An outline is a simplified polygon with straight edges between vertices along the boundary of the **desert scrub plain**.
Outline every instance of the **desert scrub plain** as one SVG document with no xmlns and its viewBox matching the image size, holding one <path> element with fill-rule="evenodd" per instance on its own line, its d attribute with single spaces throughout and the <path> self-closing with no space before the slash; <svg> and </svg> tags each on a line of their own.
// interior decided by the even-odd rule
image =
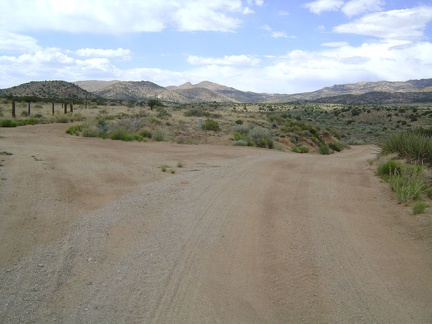
<svg viewBox="0 0 432 324">
<path fill-rule="evenodd" d="M 327 155 L 340 152 L 351 145 L 374 144 L 382 147 L 382 153 L 376 162 L 377 173 L 383 180 L 387 181 L 396 194 L 398 202 L 412 207 L 414 213 L 422 213 L 429 205 L 428 201 L 432 198 L 431 179 L 429 168 L 432 162 L 431 131 L 427 129 L 432 122 L 432 104 L 390 105 L 354 105 L 289 103 L 285 104 L 223 104 L 219 103 L 177 104 L 163 103 L 157 100 L 150 107 L 143 102 L 112 100 L 99 100 L 86 104 L 76 104 L 66 112 L 62 103 L 56 103 L 53 111 L 52 103 L 36 102 L 29 108 L 29 102 L 16 102 L 16 117 L 11 119 L 11 102 L 3 98 L 0 102 L 0 127 L 12 127 L 51 123 L 72 123 L 65 133 L 72 135 L 124 141 L 153 142 L 171 142 L 179 144 L 212 144 L 242 146 L 248 146 L 300 153 L 316 153 Z M 389 169 L 388 163 L 397 163 L 397 168 Z"/>
</svg>

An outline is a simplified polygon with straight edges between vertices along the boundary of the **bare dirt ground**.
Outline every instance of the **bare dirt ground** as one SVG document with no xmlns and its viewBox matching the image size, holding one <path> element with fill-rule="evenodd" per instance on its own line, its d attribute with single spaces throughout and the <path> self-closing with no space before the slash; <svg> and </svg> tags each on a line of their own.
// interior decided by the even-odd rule
<svg viewBox="0 0 432 324">
<path fill-rule="evenodd" d="M 413 216 L 408 209 L 396 204 L 390 191 L 374 174 L 367 161 L 375 157 L 377 147 L 360 146 L 332 156 L 302 155 L 263 149 L 200 145 L 183 145 L 164 143 L 129 143 L 107 140 L 72 137 L 64 133 L 67 125 L 53 124 L 0 130 L 0 149 L 14 154 L 0 156 L 0 323 L 298 323 L 432 323 L 432 255 L 429 223 L 423 220 L 431 215 Z M 160 172 L 161 164 L 168 164 L 176 174 Z M 176 167 L 178 160 L 184 164 L 183 168 Z"/>
</svg>

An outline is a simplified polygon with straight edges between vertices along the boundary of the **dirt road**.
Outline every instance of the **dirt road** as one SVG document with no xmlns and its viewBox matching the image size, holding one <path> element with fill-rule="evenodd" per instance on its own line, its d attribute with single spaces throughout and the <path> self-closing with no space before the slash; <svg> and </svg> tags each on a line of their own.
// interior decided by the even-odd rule
<svg viewBox="0 0 432 324">
<path fill-rule="evenodd" d="M 0 150 L 14 155 L 0 155 L 0 323 L 299 323 L 432 323 L 432 254 L 430 240 L 418 217 L 410 215 L 409 210 L 397 205 L 387 187 L 375 177 L 367 161 L 375 156 L 376 148 L 371 146 L 356 147 L 333 156 L 303 155 L 260 149 L 221 146 L 131 143 L 75 137 L 64 134 L 66 125 L 43 125 L 0 130 Z M 165 174 L 158 169 L 163 163 L 171 166 Z M 182 168 L 177 167 L 178 160 L 184 164 Z"/>
</svg>

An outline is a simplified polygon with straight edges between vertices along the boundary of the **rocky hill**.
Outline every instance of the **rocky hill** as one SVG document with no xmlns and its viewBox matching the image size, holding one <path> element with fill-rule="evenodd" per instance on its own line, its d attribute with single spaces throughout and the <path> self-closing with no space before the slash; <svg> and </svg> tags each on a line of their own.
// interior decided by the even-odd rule
<svg viewBox="0 0 432 324">
<path fill-rule="evenodd" d="M 43 98 L 75 98 L 80 99 L 102 97 L 107 99 L 126 100 L 139 100 L 144 101 L 154 97 L 163 101 L 181 103 L 208 102 L 257 103 L 311 102 L 324 103 L 357 104 L 377 104 L 400 103 L 432 102 L 432 79 L 423 79 L 421 80 L 411 80 L 404 82 L 390 82 L 386 81 L 374 82 L 361 82 L 350 84 L 335 85 L 312 92 L 293 94 L 274 94 L 243 91 L 208 81 L 204 81 L 194 85 L 188 82 L 179 86 L 163 87 L 148 81 L 77 81 L 75 84 L 63 81 L 54 81 L 32 82 L 6 89 L 0 90 L 0 96 L 10 95 L 19 96 L 35 96 Z"/>
<path fill-rule="evenodd" d="M 87 91 L 92 92 L 98 91 L 103 89 L 116 83 L 121 82 L 118 80 L 107 81 L 91 80 L 87 80 L 85 81 L 81 81 L 73 82 L 74 84 Z"/>
<path fill-rule="evenodd" d="M 72 83 L 64 81 L 34 81 L 9 88 L 0 90 L 0 96 L 6 96 L 10 95 L 19 97 L 23 97 L 25 96 L 43 98 L 78 99 L 92 99 L 97 98 L 96 94 L 89 92 L 83 89 Z"/>
</svg>

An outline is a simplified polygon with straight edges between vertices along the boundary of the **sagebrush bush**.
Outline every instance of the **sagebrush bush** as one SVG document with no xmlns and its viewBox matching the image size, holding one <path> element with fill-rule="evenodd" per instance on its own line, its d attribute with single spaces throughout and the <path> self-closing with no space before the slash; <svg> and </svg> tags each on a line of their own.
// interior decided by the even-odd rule
<svg viewBox="0 0 432 324">
<path fill-rule="evenodd" d="M 233 145 L 236 146 L 248 146 L 248 142 L 244 140 L 240 139 L 241 140 L 237 140 L 233 141 Z"/>
<path fill-rule="evenodd" d="M 344 150 L 345 149 L 345 145 L 339 142 L 332 142 L 328 144 L 329 148 L 333 150 L 333 151 L 340 152 Z"/>
<path fill-rule="evenodd" d="M 265 148 L 265 147 L 272 148 L 273 148 L 274 145 L 272 132 L 268 129 L 263 127 L 258 126 L 256 127 L 255 127 L 249 131 L 249 137 L 255 146 Z"/>
<path fill-rule="evenodd" d="M 319 153 L 323 155 L 328 155 L 332 154 L 332 151 L 328 145 L 321 145 L 319 148 Z"/>
<path fill-rule="evenodd" d="M 203 130 L 220 131 L 221 129 L 219 125 L 215 120 L 211 119 L 207 119 L 203 122 L 202 127 Z"/>
</svg>

